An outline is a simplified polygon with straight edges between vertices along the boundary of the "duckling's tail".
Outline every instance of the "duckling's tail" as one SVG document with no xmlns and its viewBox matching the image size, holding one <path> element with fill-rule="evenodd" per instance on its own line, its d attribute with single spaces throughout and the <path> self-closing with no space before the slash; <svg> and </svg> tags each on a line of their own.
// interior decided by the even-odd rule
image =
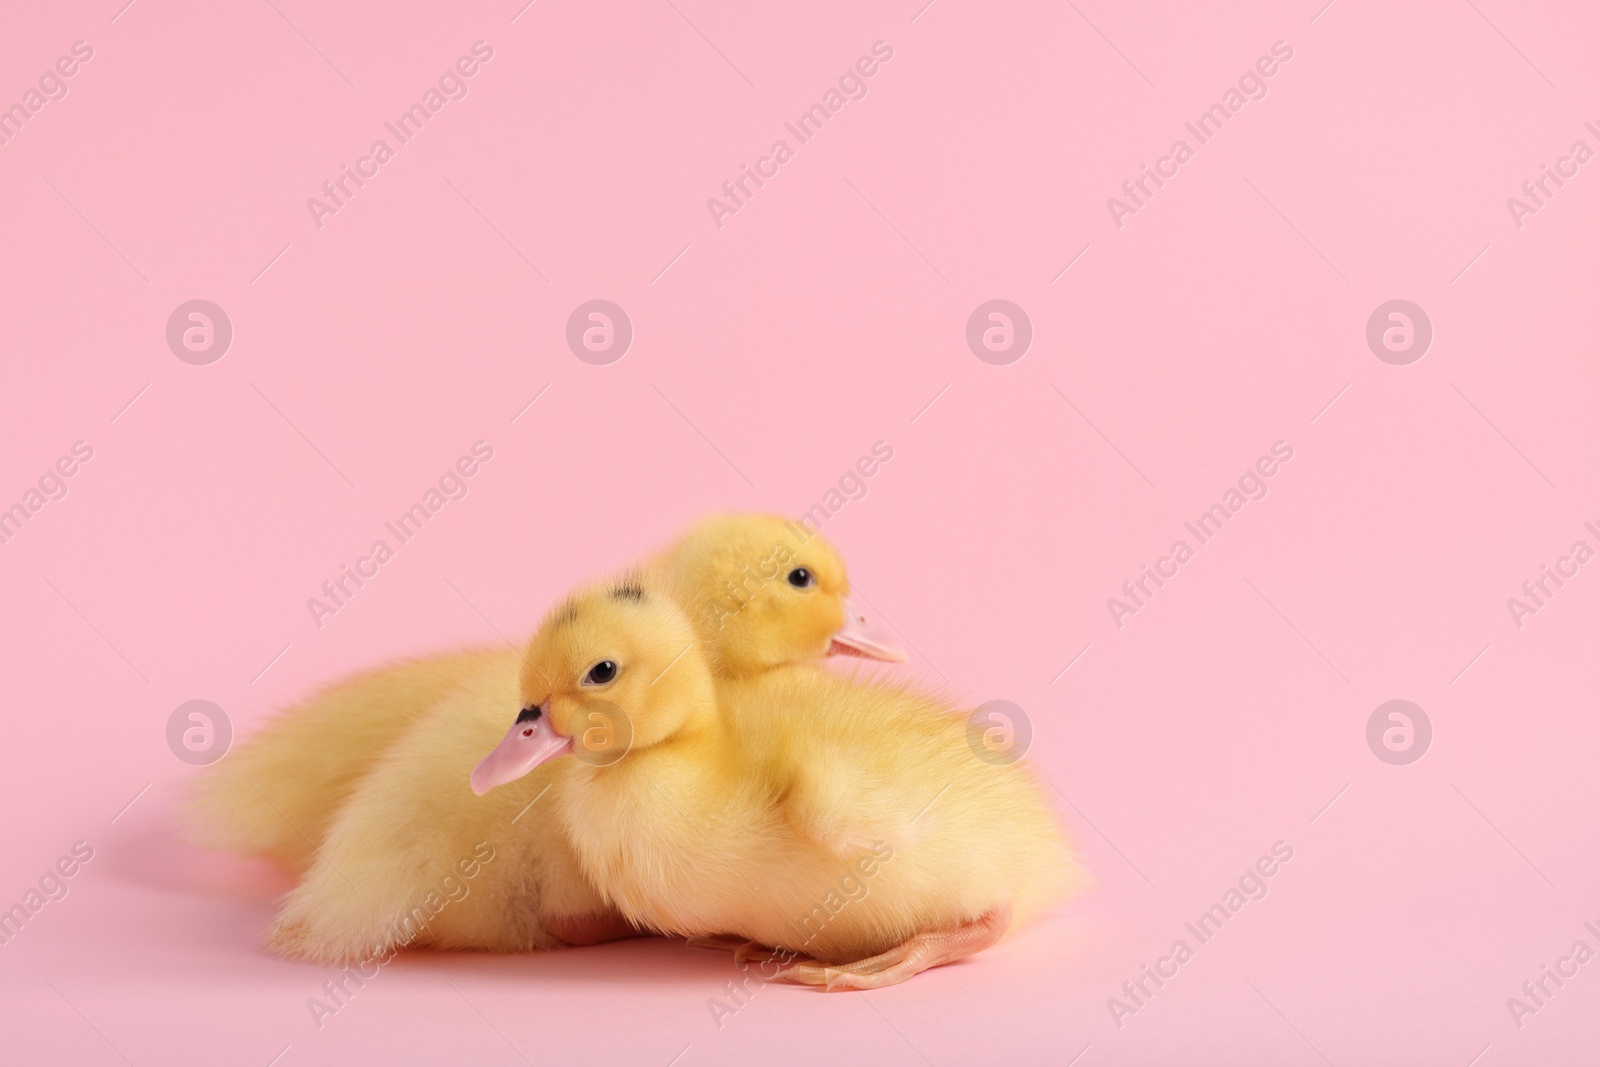
<svg viewBox="0 0 1600 1067">
<path fill-rule="evenodd" d="M 1012 929 L 1019 928 L 1088 890 L 1095 882 L 1069 835 L 1056 816 L 1046 792 L 1047 781 L 1038 769 L 1023 763 L 1015 769 L 1014 783 L 1023 795 L 1009 816 L 1013 857 L 1016 862 L 1011 900 L 1013 910 Z"/>
<path fill-rule="evenodd" d="M 203 846 L 270 858 L 297 875 L 306 870 L 338 813 L 359 782 L 384 752 L 468 673 L 497 658 L 517 656 L 512 651 L 474 650 L 398 664 L 337 684 L 283 713 L 202 775 L 186 807 L 188 837 Z"/>
<path fill-rule="evenodd" d="M 1094 878 L 1064 835 L 1049 837 L 1041 835 L 1036 844 L 1030 867 L 1019 878 L 1012 900 L 1014 911 L 1012 926 L 1017 929 L 1080 895 L 1093 885 Z"/>
</svg>

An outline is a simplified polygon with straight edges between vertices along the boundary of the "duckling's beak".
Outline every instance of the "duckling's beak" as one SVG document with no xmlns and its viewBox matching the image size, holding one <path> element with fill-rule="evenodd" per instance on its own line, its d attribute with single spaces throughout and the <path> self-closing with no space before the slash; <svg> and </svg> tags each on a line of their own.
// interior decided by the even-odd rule
<svg viewBox="0 0 1600 1067">
<path fill-rule="evenodd" d="M 519 779 L 541 764 L 570 752 L 573 746 L 572 739 L 557 734 L 551 724 L 550 716 L 537 706 L 523 710 L 514 725 L 491 753 L 471 773 L 471 786 L 475 794 L 481 796 L 496 787 Z"/>
<path fill-rule="evenodd" d="M 861 612 L 854 605 L 848 598 L 844 598 L 845 624 L 832 638 L 828 650 L 828 655 L 847 655 L 894 662 L 905 662 L 906 656 L 901 650 L 889 642 L 887 636 Z"/>
</svg>

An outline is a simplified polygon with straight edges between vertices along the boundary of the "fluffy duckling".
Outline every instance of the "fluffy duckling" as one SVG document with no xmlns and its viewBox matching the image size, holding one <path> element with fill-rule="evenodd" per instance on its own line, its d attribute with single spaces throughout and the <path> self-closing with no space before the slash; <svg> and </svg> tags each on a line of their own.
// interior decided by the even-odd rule
<svg viewBox="0 0 1600 1067">
<path fill-rule="evenodd" d="M 517 665 L 496 657 L 480 663 L 380 753 L 320 843 L 304 881 L 288 896 L 267 945 L 285 955 L 333 961 L 370 958 L 406 944 L 515 951 L 590 943 L 638 933 L 589 883 L 554 811 L 554 768 L 532 774 L 487 798 L 474 798 L 467 782 L 475 764 L 503 733 L 507 708 L 516 708 L 521 684 Z M 709 658 L 728 679 L 752 677 L 834 652 L 896 658 L 849 607 L 844 563 L 832 546 L 816 535 L 801 545 L 793 527 L 775 518 L 745 515 L 704 521 L 646 569 L 648 575 L 616 587 L 616 596 L 644 601 L 647 581 L 652 602 L 669 597 L 699 622 L 686 624 L 684 643 L 674 650 L 709 671 Z M 599 763 L 625 754 L 630 744 L 626 718 L 599 710 L 582 724 L 580 741 L 585 757 Z"/>
<path fill-rule="evenodd" d="M 644 579 L 665 587 L 694 623 L 712 670 L 721 678 L 749 678 L 779 666 L 838 654 L 898 662 L 905 657 L 849 601 L 849 584 L 842 558 L 829 542 L 801 526 L 771 515 L 730 514 L 704 519 L 644 568 Z"/>
<path fill-rule="evenodd" d="M 966 717 L 943 703 L 890 683 L 842 678 L 808 665 L 784 666 L 751 679 L 719 684 L 697 645 L 695 629 L 670 596 L 627 583 L 591 588 L 554 612 L 534 638 L 521 677 L 522 712 L 503 740 L 472 774 L 473 789 L 481 793 L 555 767 L 553 804 L 537 817 L 559 819 L 582 871 L 624 918 L 642 927 L 698 939 L 733 934 L 774 951 L 781 966 L 772 977 L 831 988 L 877 988 L 981 950 L 1066 896 L 1083 878 L 1038 782 L 1024 764 L 996 765 L 978 758 L 969 743 Z M 611 763 L 585 756 L 585 728 L 595 715 L 629 723 L 632 741 L 626 757 Z"/>
<path fill-rule="evenodd" d="M 486 676 L 514 680 L 523 650 L 489 646 L 390 666 L 341 682 L 281 715 L 203 776 L 190 809 L 195 838 L 203 845 L 243 854 L 267 856 L 298 876 L 311 864 L 332 823 L 361 780 L 390 746 L 457 687 L 482 688 Z M 850 603 L 843 561 L 828 542 L 798 525 L 767 514 L 727 514 L 702 520 L 643 568 L 657 581 L 665 583 L 699 626 L 702 645 L 722 677 L 746 677 L 780 665 L 838 653 L 890 660 L 902 658 Z M 789 594 L 815 588 L 819 593 L 807 600 Z"/>
</svg>

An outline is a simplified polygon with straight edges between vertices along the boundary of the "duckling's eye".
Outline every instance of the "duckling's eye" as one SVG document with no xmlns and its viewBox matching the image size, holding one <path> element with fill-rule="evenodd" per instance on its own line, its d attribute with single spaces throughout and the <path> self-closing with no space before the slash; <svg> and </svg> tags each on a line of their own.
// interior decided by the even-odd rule
<svg viewBox="0 0 1600 1067">
<path fill-rule="evenodd" d="M 791 586 L 798 588 L 806 588 L 815 584 L 815 577 L 809 569 L 800 566 L 787 574 L 787 580 Z"/>
<path fill-rule="evenodd" d="M 617 673 L 617 666 L 614 661 L 606 660 L 594 665 L 582 680 L 584 685 L 605 685 L 614 679 Z"/>
</svg>

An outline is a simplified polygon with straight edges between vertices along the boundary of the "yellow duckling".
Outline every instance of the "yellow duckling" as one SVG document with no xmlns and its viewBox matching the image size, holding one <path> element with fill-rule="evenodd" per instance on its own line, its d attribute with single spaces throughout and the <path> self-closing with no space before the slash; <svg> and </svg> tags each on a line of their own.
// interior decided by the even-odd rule
<svg viewBox="0 0 1600 1067">
<path fill-rule="evenodd" d="M 278 717 L 204 776 L 190 808 L 195 838 L 208 847 L 270 858 L 297 875 L 309 868 L 332 823 L 361 780 L 388 748 L 453 690 L 465 686 L 481 691 L 490 679 L 508 680 L 513 689 L 523 649 L 484 647 L 392 665 L 338 683 Z M 704 647 L 722 677 L 744 677 L 781 664 L 833 654 L 850 654 L 882 659 L 901 658 L 845 599 L 849 587 L 836 551 L 802 527 L 773 516 L 732 513 L 703 520 L 645 566 L 659 581 L 667 582 L 702 630 Z M 796 614 L 792 598 L 766 595 L 805 580 L 819 583 L 823 593 L 808 613 Z M 800 566 L 802 546 L 812 544 L 817 566 Z"/>
<path fill-rule="evenodd" d="M 305 880 L 289 895 L 266 943 L 281 954 L 327 960 L 363 960 L 406 944 L 512 951 L 590 943 L 639 932 L 593 891 L 555 817 L 551 772 L 535 774 L 483 800 L 468 789 L 468 774 L 504 730 L 506 707 L 517 707 L 520 685 L 517 661 L 490 657 L 457 681 L 372 762 L 317 848 Z M 648 567 L 656 599 L 669 594 L 700 622 L 674 653 L 693 656 L 704 671 L 708 656 L 728 678 L 746 677 L 841 651 L 897 659 L 849 606 L 844 562 L 824 539 L 813 536 L 802 545 L 793 526 L 767 516 L 727 516 L 703 522 Z M 600 762 L 627 752 L 626 720 L 598 715 L 586 723 L 581 740 L 586 756 Z M 622 587 L 619 595 L 645 597 L 642 583 Z"/>
<path fill-rule="evenodd" d="M 775 951 L 776 978 L 834 988 L 877 988 L 983 949 L 1066 896 L 1083 878 L 1037 780 L 1024 764 L 996 765 L 978 758 L 968 740 L 966 717 L 936 700 L 889 683 L 842 678 L 808 665 L 784 666 L 751 679 L 719 684 L 697 647 L 696 631 L 669 594 L 626 582 L 588 589 L 552 614 L 533 640 L 521 677 L 522 712 L 503 740 L 472 774 L 473 789 L 480 793 L 554 766 L 553 807 L 539 818 L 558 816 L 581 870 L 623 917 L 641 927 L 697 938 L 735 935 Z M 586 755 L 584 733 L 596 716 L 629 724 L 632 747 L 612 763 Z"/>
</svg>

